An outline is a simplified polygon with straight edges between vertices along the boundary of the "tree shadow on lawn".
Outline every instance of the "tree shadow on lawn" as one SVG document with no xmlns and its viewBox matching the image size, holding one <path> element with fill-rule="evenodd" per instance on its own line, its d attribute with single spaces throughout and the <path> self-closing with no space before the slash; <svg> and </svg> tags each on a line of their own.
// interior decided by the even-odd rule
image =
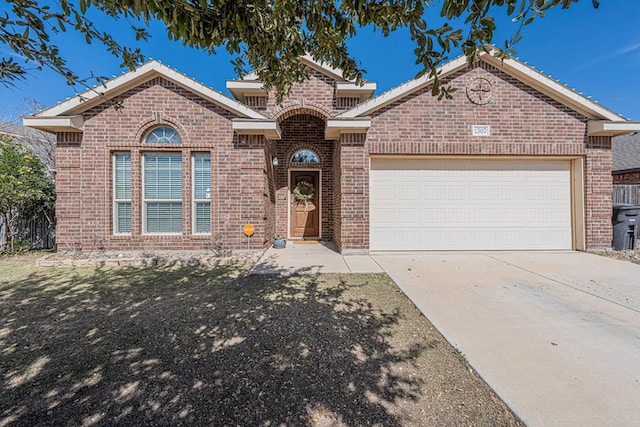
<svg viewBox="0 0 640 427">
<path fill-rule="evenodd" d="M 404 425 L 411 421 L 392 407 L 399 401 L 418 400 L 423 379 L 404 373 L 397 367 L 412 362 L 430 347 L 424 341 L 398 344 L 391 331 L 403 317 L 398 305 L 403 297 L 384 275 L 245 276 L 232 267 L 202 268 L 178 267 L 170 269 L 64 269 L 36 270 L 20 283 L 0 282 L 0 338 L 2 382 L 0 425 L 9 425 L 283 425 Z"/>
</svg>

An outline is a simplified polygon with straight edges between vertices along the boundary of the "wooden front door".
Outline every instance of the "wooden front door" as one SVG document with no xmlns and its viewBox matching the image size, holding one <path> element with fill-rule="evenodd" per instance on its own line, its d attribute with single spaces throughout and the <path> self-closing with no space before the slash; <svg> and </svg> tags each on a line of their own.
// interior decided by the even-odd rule
<svg viewBox="0 0 640 427">
<path fill-rule="evenodd" d="M 319 171 L 291 171 L 290 182 L 290 238 L 320 238 L 320 200 Z M 305 182 L 310 183 L 313 187 L 313 197 L 305 202 L 297 199 L 294 194 L 294 190 L 300 182 Z M 306 193 L 308 189 L 303 187 L 302 193 Z"/>
</svg>

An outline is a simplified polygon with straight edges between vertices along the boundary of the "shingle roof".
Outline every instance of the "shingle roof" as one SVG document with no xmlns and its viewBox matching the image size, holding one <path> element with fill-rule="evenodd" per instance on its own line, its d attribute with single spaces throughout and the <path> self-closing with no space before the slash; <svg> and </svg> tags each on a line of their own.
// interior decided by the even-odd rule
<svg viewBox="0 0 640 427">
<path fill-rule="evenodd" d="M 640 133 L 634 133 L 634 134 L 619 136 L 612 139 L 613 163 L 613 173 L 627 170 L 640 169 Z"/>
</svg>

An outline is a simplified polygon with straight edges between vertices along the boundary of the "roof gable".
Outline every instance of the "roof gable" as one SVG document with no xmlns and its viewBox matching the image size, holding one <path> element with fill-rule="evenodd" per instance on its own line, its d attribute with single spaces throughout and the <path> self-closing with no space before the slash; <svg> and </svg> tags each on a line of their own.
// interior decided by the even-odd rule
<svg viewBox="0 0 640 427">
<path fill-rule="evenodd" d="M 544 94 L 593 120 L 626 121 L 625 118 L 606 108 L 516 59 L 508 58 L 503 60 L 483 52 L 478 59 L 487 63 L 515 78 Z M 434 79 L 426 75 L 407 82 L 385 92 L 339 115 L 338 118 L 349 118 L 367 116 L 384 107 L 432 84 Z M 442 79 L 468 66 L 468 62 L 466 56 L 461 56 L 443 65 L 438 70 L 438 74 Z"/>
<path fill-rule="evenodd" d="M 353 82 L 353 80 L 348 80 L 343 77 L 343 71 L 340 69 L 331 67 L 327 64 L 316 61 L 309 55 L 305 55 L 300 57 L 299 58 L 300 62 L 309 67 L 339 82 Z M 246 81 L 257 80 L 259 79 L 258 75 L 256 71 L 253 71 L 243 77 L 242 80 Z"/>
<path fill-rule="evenodd" d="M 266 119 L 263 115 L 209 87 L 155 60 L 151 60 L 133 71 L 127 72 L 106 82 L 104 85 L 95 87 L 36 114 L 33 118 L 49 118 L 65 116 L 76 116 L 85 111 L 156 77 L 162 77 L 198 95 L 243 118 Z"/>
<path fill-rule="evenodd" d="M 315 60 L 309 55 L 299 57 L 299 60 L 302 64 L 336 82 L 336 95 L 339 97 L 355 97 L 359 98 L 363 101 L 370 98 L 376 90 L 376 83 L 372 82 L 365 82 L 361 85 L 356 84 L 355 80 L 343 78 L 343 70 L 329 66 L 329 65 Z M 241 80 L 228 80 L 226 84 L 227 88 L 237 100 L 244 101 L 246 96 L 265 96 L 266 93 L 256 71 L 254 71 L 244 76 Z"/>
</svg>

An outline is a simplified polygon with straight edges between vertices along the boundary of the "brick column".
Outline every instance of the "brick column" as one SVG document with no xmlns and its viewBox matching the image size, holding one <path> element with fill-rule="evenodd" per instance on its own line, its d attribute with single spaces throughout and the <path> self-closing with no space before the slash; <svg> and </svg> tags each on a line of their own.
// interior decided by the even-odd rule
<svg viewBox="0 0 640 427">
<path fill-rule="evenodd" d="M 366 134 L 348 134 L 341 136 L 339 148 L 341 164 L 340 183 L 341 202 L 338 206 L 340 210 L 341 224 L 339 232 L 340 236 L 337 240 L 341 243 L 340 247 L 343 253 L 354 252 L 366 252 L 369 248 L 369 158 L 365 143 Z"/>
<path fill-rule="evenodd" d="M 586 198 L 586 245 L 588 249 L 603 248 L 610 248 L 612 243 L 612 200 L 613 182 L 611 173 L 613 165 L 613 158 L 611 148 L 611 137 L 589 137 L 586 146 L 585 194 Z"/>
</svg>

